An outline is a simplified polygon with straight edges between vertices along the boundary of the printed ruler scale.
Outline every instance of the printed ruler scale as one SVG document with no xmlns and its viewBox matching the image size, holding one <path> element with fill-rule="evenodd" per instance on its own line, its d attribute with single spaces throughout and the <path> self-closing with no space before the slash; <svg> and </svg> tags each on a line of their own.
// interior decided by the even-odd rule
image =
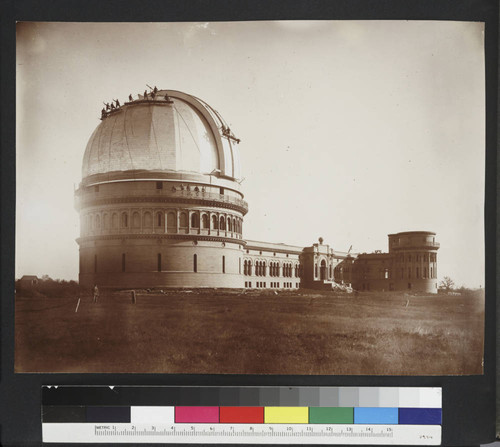
<svg viewBox="0 0 500 447">
<path fill-rule="evenodd" d="M 442 401 L 442 388 L 356 387 L 43 387 L 42 392 L 42 430 L 44 442 L 74 443 L 79 442 L 110 443 L 199 443 L 216 444 L 225 443 L 242 444 L 246 443 L 267 444 L 374 444 L 439 445 L 441 441 Z"/>
</svg>

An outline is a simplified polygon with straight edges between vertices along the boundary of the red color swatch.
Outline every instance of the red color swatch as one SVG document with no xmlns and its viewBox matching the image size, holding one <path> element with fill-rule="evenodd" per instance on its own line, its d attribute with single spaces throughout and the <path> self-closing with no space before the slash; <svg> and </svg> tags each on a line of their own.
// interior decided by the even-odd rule
<svg viewBox="0 0 500 447">
<path fill-rule="evenodd" d="M 220 423 L 264 423 L 264 407 L 220 407 Z"/>
</svg>

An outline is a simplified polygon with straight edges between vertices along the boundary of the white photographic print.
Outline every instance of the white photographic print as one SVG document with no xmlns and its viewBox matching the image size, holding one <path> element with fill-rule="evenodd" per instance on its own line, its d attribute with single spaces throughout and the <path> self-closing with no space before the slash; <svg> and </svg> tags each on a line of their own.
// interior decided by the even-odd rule
<svg viewBox="0 0 500 447">
<path fill-rule="evenodd" d="M 221 374 L 466 375 L 483 373 L 484 311 L 485 68 L 483 23 L 442 21 L 265 21 L 261 22 L 109 23 L 20 22 L 17 26 L 16 341 L 15 372 L 99 372 Z"/>
</svg>

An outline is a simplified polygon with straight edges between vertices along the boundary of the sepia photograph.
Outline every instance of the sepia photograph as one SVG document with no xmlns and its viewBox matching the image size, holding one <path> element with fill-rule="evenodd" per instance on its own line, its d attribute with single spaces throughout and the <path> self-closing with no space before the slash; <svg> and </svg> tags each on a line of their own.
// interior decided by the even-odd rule
<svg viewBox="0 0 500 447">
<path fill-rule="evenodd" d="M 18 22 L 16 29 L 16 239 L 15 272 L 15 373 L 119 373 L 345 375 L 481 375 L 484 367 L 485 267 L 485 89 L 484 22 L 323 20 L 319 21 L 182 22 L 132 23 Z"/>
</svg>

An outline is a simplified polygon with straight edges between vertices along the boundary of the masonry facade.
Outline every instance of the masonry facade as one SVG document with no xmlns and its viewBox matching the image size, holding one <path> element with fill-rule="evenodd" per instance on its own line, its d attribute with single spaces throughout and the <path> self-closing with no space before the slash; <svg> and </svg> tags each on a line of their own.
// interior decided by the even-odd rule
<svg viewBox="0 0 500 447">
<path fill-rule="evenodd" d="M 437 266 L 434 233 L 416 232 L 419 236 L 389 235 L 389 254 L 357 255 L 335 251 L 321 240 L 307 248 L 284 244 L 245 240 L 243 234 L 244 220 L 248 207 L 240 187 L 239 142 L 218 112 L 199 98 L 180 92 L 156 89 L 102 112 L 101 121 L 88 142 L 83 159 L 82 180 L 75 194 L 75 205 L 80 214 L 80 236 L 78 240 L 80 261 L 79 280 L 82 285 L 114 288 L 201 287 L 296 289 L 300 287 L 331 289 L 335 282 L 351 285 L 362 290 L 400 290 L 409 284 L 416 290 L 435 291 L 429 283 L 435 279 Z M 376 276 L 384 268 L 384 277 Z"/>
</svg>

